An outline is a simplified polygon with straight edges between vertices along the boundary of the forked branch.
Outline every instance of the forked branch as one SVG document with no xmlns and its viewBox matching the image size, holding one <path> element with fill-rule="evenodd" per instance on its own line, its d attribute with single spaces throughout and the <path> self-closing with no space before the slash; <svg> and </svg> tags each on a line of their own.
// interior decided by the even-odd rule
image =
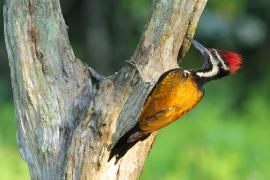
<svg viewBox="0 0 270 180">
<path fill-rule="evenodd" d="M 149 150 L 154 139 L 153 135 L 142 143 L 138 143 L 119 163 L 107 162 L 109 154 L 108 147 L 116 142 L 129 128 L 133 126 L 151 87 L 144 84 L 133 66 L 127 65 L 117 73 L 109 77 L 103 77 L 82 63 L 74 55 L 68 39 L 66 27 L 62 15 L 59 0 L 6 0 L 4 11 L 5 37 L 11 72 L 11 76 L 18 127 L 17 138 L 21 154 L 28 165 L 32 179 L 138 179 Z M 133 57 L 139 68 L 145 81 L 156 80 L 163 72 L 177 66 L 177 57 L 182 58 L 190 45 L 184 39 L 186 34 L 193 36 L 199 18 L 207 0 L 155 0 L 152 5 L 151 14 Z"/>
</svg>

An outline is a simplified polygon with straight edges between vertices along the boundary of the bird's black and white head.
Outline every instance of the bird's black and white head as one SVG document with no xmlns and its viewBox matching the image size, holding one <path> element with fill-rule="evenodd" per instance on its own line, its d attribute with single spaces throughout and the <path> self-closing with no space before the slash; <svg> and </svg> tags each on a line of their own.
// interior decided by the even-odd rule
<svg viewBox="0 0 270 180">
<path fill-rule="evenodd" d="M 191 73 L 198 79 L 199 79 L 202 84 L 211 80 L 218 79 L 229 75 L 234 73 L 240 69 L 240 66 L 242 62 L 242 56 L 238 54 L 233 52 L 227 51 L 222 51 L 217 49 L 211 48 L 206 48 L 198 42 L 188 37 L 188 38 L 196 49 L 200 52 L 202 61 L 202 68 L 196 70 L 192 70 Z"/>
</svg>

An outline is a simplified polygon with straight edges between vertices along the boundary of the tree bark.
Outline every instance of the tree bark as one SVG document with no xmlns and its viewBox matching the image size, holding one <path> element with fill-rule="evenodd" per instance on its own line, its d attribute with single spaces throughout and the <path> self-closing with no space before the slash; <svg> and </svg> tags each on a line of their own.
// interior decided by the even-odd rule
<svg viewBox="0 0 270 180">
<path fill-rule="evenodd" d="M 107 162 L 110 149 L 125 132 L 132 128 L 136 122 L 145 100 L 153 85 L 143 81 L 155 81 L 161 74 L 170 69 L 177 67 L 177 58 L 182 59 L 190 44 L 185 39 L 185 35 L 193 36 L 199 18 L 207 0 L 154 0 L 152 6 L 151 13 L 137 48 L 132 57 L 137 64 L 141 72 L 142 80 L 136 68 L 128 64 L 118 72 L 108 77 L 103 77 L 76 58 L 68 40 L 67 29 L 61 11 L 59 0 L 6 0 L 4 7 L 5 41 L 9 58 L 18 129 L 17 134 L 17 140 L 22 158 L 27 162 L 32 179 L 138 179 L 144 163 L 155 137 L 155 132 L 147 140 L 138 143 L 115 165 L 114 160 Z"/>
</svg>

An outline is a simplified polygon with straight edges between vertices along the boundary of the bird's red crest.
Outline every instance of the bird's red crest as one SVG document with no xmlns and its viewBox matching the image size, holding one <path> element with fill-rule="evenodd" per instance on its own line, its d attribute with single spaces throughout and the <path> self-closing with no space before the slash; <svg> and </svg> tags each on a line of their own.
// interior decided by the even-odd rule
<svg viewBox="0 0 270 180">
<path fill-rule="evenodd" d="M 233 52 L 227 51 L 219 51 L 219 53 L 222 57 L 222 58 L 227 64 L 230 70 L 231 75 L 232 74 L 239 70 L 241 66 L 240 66 L 242 63 L 242 56 L 239 54 Z"/>
</svg>

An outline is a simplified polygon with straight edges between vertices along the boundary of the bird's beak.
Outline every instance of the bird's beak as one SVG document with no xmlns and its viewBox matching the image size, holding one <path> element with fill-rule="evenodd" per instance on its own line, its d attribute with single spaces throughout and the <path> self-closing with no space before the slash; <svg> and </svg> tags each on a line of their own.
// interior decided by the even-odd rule
<svg viewBox="0 0 270 180">
<path fill-rule="evenodd" d="M 207 48 L 206 48 L 201 44 L 195 40 L 187 36 L 186 38 L 190 41 L 195 48 L 202 54 L 204 54 L 205 51 L 207 51 Z"/>
</svg>

